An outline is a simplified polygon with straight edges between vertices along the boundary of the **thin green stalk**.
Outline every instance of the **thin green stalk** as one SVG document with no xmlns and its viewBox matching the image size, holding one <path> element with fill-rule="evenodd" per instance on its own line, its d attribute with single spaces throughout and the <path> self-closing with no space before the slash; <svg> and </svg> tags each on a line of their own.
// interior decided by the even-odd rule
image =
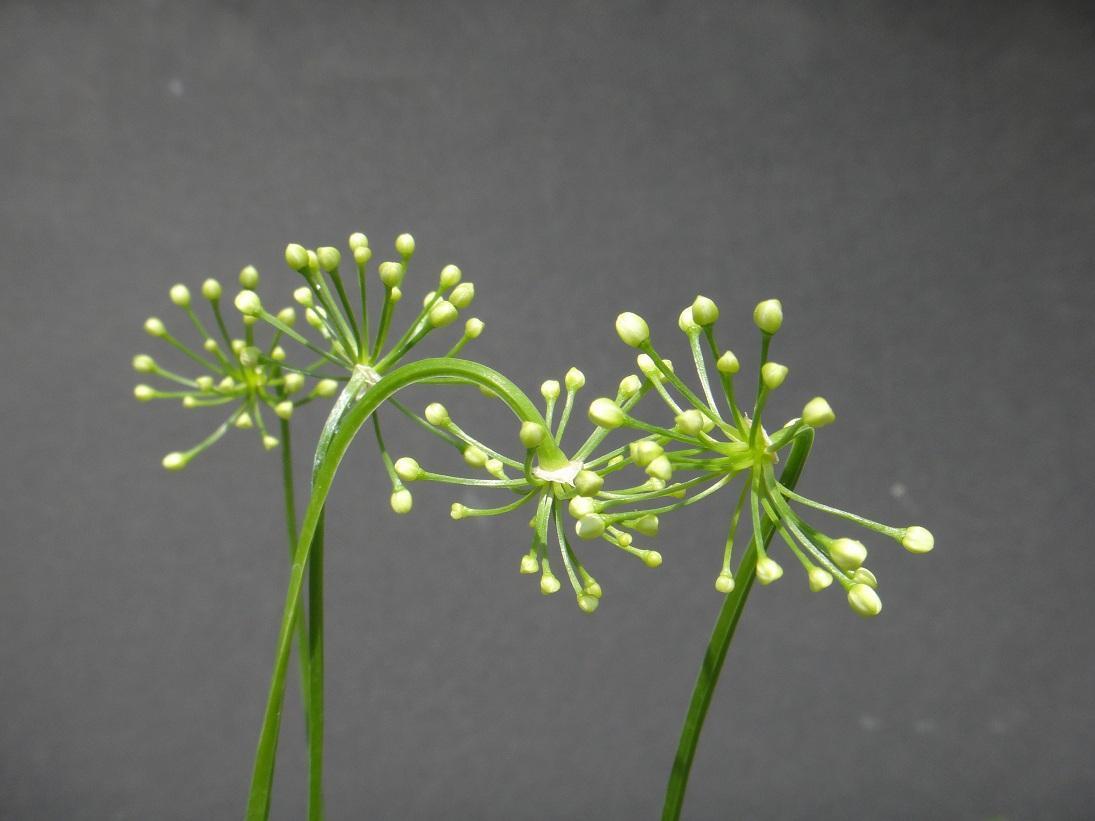
<svg viewBox="0 0 1095 821">
<path fill-rule="evenodd" d="M 705 718 L 734 633 L 755 578 L 756 548 L 752 542 L 740 562 L 735 579 L 735 587 L 726 597 L 704 656 L 681 732 L 680 740 L 668 782 L 661 821 L 677 821 L 680 817 L 691 767 Z M 813 429 L 806 429 L 796 438 L 779 481 L 786 487 L 795 487 L 813 442 Z M 774 532 L 774 525 L 766 518 L 763 528 L 762 543 L 767 544 Z"/>
<path fill-rule="evenodd" d="M 308 563 L 308 638 L 310 653 L 309 669 L 310 677 L 310 701 L 308 707 L 308 821 L 323 821 L 323 795 L 322 790 L 324 726 L 324 618 L 323 567 L 325 512 L 321 511 L 312 543 L 311 553 Z"/>
<path fill-rule="evenodd" d="M 285 518 L 288 540 L 290 561 L 292 561 L 297 532 L 294 478 L 291 444 L 291 429 L 288 420 L 280 419 L 279 432 L 280 436 Z M 305 727 L 307 733 L 310 720 L 310 686 L 308 638 L 306 626 L 303 620 L 298 620 L 297 629 L 298 657 L 300 672 L 300 682 L 302 705 L 305 717 Z"/>
</svg>

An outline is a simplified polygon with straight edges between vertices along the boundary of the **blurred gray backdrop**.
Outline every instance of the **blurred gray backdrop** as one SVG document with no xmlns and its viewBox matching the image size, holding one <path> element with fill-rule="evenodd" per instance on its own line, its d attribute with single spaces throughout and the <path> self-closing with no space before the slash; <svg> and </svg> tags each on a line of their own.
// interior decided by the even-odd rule
<svg viewBox="0 0 1095 821">
<path fill-rule="evenodd" d="M 687 819 L 1086 819 L 1095 800 L 1091 413 L 1095 395 L 1095 14 L 1083 3 L 504 3 L 6 2 L 0 5 L 0 246 L 3 250 L 0 476 L 0 815 L 5 819 L 227 819 L 241 816 L 287 574 L 275 458 L 238 433 L 177 476 L 159 468 L 161 454 L 199 440 L 220 414 L 133 402 L 132 353 L 166 354 L 140 328 L 152 312 L 182 328 L 166 289 L 257 264 L 268 296 L 298 284 L 281 260 L 286 241 L 336 245 L 360 229 L 382 250 L 404 229 L 419 241 L 406 292 L 413 305 L 444 263 L 456 261 L 476 284 L 487 331 L 471 350 L 530 390 L 576 363 L 588 373 L 587 402 L 635 366 L 611 328 L 618 310 L 644 313 L 671 356 L 685 356 L 675 317 L 701 291 L 721 304 L 720 336 L 754 361 L 753 303 L 778 295 L 787 315 L 773 352 L 792 371 L 772 410 L 786 417 L 823 392 L 841 417 L 820 435 L 802 485 L 810 494 L 888 521 L 930 525 L 939 547 L 926 558 L 871 540 L 886 612 L 872 623 L 854 618 L 837 591 L 813 596 L 790 559 L 784 581 L 754 593 L 697 754 Z M 364 436 L 336 485 L 329 547 L 329 816 L 333 819 L 654 819 L 694 675 L 720 602 L 714 590 L 728 499 L 681 513 L 658 542 L 667 561 L 658 572 L 592 545 L 583 554 L 607 590 L 599 613 L 585 618 L 566 594 L 545 600 L 516 566 L 528 540 L 521 518 L 451 523 L 445 489 L 419 489 L 413 516 L 393 516 L 375 450 Z M 275 818 L 303 817 L 301 725 L 295 691 L 289 691 Z M 512 436 L 511 424 L 475 395 L 451 403 L 485 436 Z M 420 435 L 391 420 L 393 451 L 441 460 Z M 301 466 L 319 411 L 298 432 Z"/>
</svg>

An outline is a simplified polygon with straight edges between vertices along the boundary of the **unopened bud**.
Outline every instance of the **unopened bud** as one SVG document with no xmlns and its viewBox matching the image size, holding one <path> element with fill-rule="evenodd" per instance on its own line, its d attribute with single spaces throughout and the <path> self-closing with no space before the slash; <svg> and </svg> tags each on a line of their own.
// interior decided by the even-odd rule
<svg viewBox="0 0 1095 821">
<path fill-rule="evenodd" d="M 256 289 L 259 284 L 259 274 L 256 268 L 252 265 L 248 265 L 241 269 L 239 276 L 239 282 L 241 287 L 245 289 L 252 290 Z"/>
<path fill-rule="evenodd" d="M 611 430 L 620 427 L 624 422 L 626 418 L 624 413 L 617 404 L 610 399 L 603 397 L 594 400 L 589 407 L 588 417 L 597 426 Z"/>
<path fill-rule="evenodd" d="M 191 299 L 189 290 L 184 284 L 175 284 L 170 290 L 169 295 L 172 302 L 179 307 L 188 307 Z"/>
<path fill-rule="evenodd" d="M 542 383 L 540 388 L 541 394 L 546 400 L 553 400 L 559 397 L 561 390 L 560 383 L 556 380 L 547 380 Z"/>
<path fill-rule="evenodd" d="M 847 594 L 848 603 L 854 613 L 863 617 L 872 617 L 877 615 L 881 612 L 882 604 L 877 592 L 869 585 L 860 583 L 852 585 Z"/>
<path fill-rule="evenodd" d="M 341 259 L 341 254 L 339 250 L 334 247 L 327 246 L 317 249 L 316 254 L 319 267 L 326 272 L 332 272 L 338 269 Z"/>
<path fill-rule="evenodd" d="M 458 310 L 453 304 L 445 300 L 439 300 L 430 310 L 428 316 L 428 320 L 431 326 L 438 328 L 444 327 L 453 323 L 458 318 Z"/>
<path fill-rule="evenodd" d="M 476 446 L 472 445 L 467 447 L 463 452 L 464 461 L 470 466 L 474 468 L 483 468 L 487 462 L 488 456 L 483 450 Z"/>
<path fill-rule="evenodd" d="M 453 289 L 449 296 L 449 300 L 457 309 L 464 309 L 471 305 L 474 299 L 475 293 L 475 288 L 473 282 L 462 282 Z"/>
<path fill-rule="evenodd" d="M 783 574 L 783 569 L 779 564 L 769 557 L 765 556 L 758 559 L 756 563 L 756 577 L 759 582 L 764 585 L 768 585 L 779 579 Z"/>
<path fill-rule="evenodd" d="M 162 337 L 166 335 L 166 328 L 163 322 L 159 319 L 155 317 L 149 317 L 144 324 L 144 330 L 150 335 L 156 337 Z"/>
<path fill-rule="evenodd" d="M 740 364 L 738 359 L 734 353 L 728 350 L 723 353 L 716 362 L 716 368 L 721 373 L 732 375 L 740 372 Z"/>
<path fill-rule="evenodd" d="M 774 334 L 780 329 L 783 320 L 782 305 L 778 299 L 769 299 L 758 303 L 754 311 L 753 318 L 756 325 L 761 331 L 769 335 Z"/>
<path fill-rule="evenodd" d="M 406 514 L 410 512 L 413 506 L 413 497 L 410 491 L 404 488 L 400 488 L 392 493 L 390 499 L 390 504 L 393 511 L 398 514 Z"/>
<path fill-rule="evenodd" d="M 455 265 L 450 264 L 443 267 L 440 273 L 439 282 L 439 287 L 444 290 L 455 287 L 460 282 L 462 274 L 461 269 Z"/>
<path fill-rule="evenodd" d="M 579 390 L 585 385 L 586 379 L 584 373 L 575 367 L 571 367 L 566 373 L 564 381 L 567 391 L 575 391 Z"/>
<path fill-rule="evenodd" d="M 592 470 L 584 469 L 579 471 L 575 478 L 574 483 L 577 492 L 583 497 L 590 497 L 595 495 L 602 489 L 604 482 L 604 478 Z"/>
<path fill-rule="evenodd" d="M 649 339 L 649 327 L 643 318 L 633 312 L 623 312 L 617 317 L 615 325 L 618 334 L 623 342 L 632 347 L 638 347 Z"/>
<path fill-rule="evenodd" d="M 715 587 L 718 592 L 726 594 L 731 592 L 735 586 L 735 582 L 733 576 L 727 569 L 720 573 L 715 582 Z"/>
<path fill-rule="evenodd" d="M 405 272 L 404 266 L 400 262 L 384 261 L 378 267 L 378 274 L 380 279 L 384 285 L 390 288 L 401 286 Z"/>
<path fill-rule="evenodd" d="M 162 462 L 163 467 L 168 470 L 175 471 L 183 469 L 186 465 L 188 461 L 187 457 L 182 452 L 172 452 L 164 456 Z"/>
<path fill-rule="evenodd" d="M 290 401 L 283 401 L 276 404 L 274 410 L 276 415 L 283 420 L 288 420 L 292 417 L 294 410 L 294 404 Z"/>
<path fill-rule="evenodd" d="M 701 326 L 708 326 L 714 324 L 719 317 L 719 310 L 715 302 L 709 298 L 701 295 L 696 297 L 691 307 L 694 321 Z"/>
<path fill-rule="evenodd" d="M 204 298 L 210 301 L 216 301 L 222 296 L 222 285 L 215 279 L 211 278 L 207 278 L 203 283 L 201 287 L 201 291 Z"/>
<path fill-rule="evenodd" d="M 151 356 L 140 354 L 133 357 L 132 364 L 134 370 L 140 373 L 149 373 L 155 370 L 156 364 Z"/>
<path fill-rule="evenodd" d="M 834 563 L 841 569 L 848 572 L 854 571 L 862 565 L 867 556 L 867 549 L 861 542 L 848 538 L 839 538 L 832 541 L 829 545 L 829 553 Z"/>
<path fill-rule="evenodd" d="M 484 322 L 478 318 L 472 317 L 467 320 L 465 324 L 465 336 L 471 339 L 475 339 L 480 336 L 484 328 Z"/>
<path fill-rule="evenodd" d="M 255 316 L 260 314 L 262 310 L 261 300 L 255 292 L 250 290 L 244 290 L 238 293 L 234 301 L 235 306 L 242 314 L 247 315 Z"/>
<path fill-rule="evenodd" d="M 925 528 L 916 525 L 907 527 L 901 540 L 902 546 L 911 553 L 921 554 L 929 552 L 934 548 L 934 538 L 931 532 Z"/>
<path fill-rule="evenodd" d="M 776 390 L 785 380 L 789 369 L 784 365 L 774 362 L 766 362 L 761 370 L 761 375 L 764 386 L 769 390 Z"/>
<path fill-rule="evenodd" d="M 576 526 L 576 531 L 578 536 L 583 539 L 594 539 L 600 537 L 605 531 L 606 527 L 604 519 L 600 516 L 595 514 L 587 514 L 577 521 Z"/>
<path fill-rule="evenodd" d="M 395 239 L 395 249 L 402 257 L 407 258 L 411 257 L 415 251 L 415 241 L 412 235 L 408 233 L 402 233 Z"/>
<path fill-rule="evenodd" d="M 450 421 L 450 416 L 445 406 L 440 403 L 435 402 L 430 404 L 425 408 L 424 415 L 428 422 L 435 426 L 446 426 Z"/>
<path fill-rule="evenodd" d="M 520 574 L 529 575 L 534 574 L 539 571 L 539 563 L 536 557 L 530 554 L 525 554 L 522 558 L 520 563 L 519 570 Z"/>
<path fill-rule="evenodd" d="M 818 429 L 835 421 L 835 414 L 827 401 L 822 397 L 815 397 L 808 402 L 804 407 L 801 416 L 804 423 Z"/>
<path fill-rule="evenodd" d="M 808 572 L 808 582 L 810 590 L 814 592 L 818 592 L 830 586 L 833 581 L 833 577 L 828 571 L 816 566 L 812 566 Z"/>
<path fill-rule="evenodd" d="M 688 409 L 675 417 L 675 424 L 678 430 L 693 437 L 703 430 L 705 417 L 697 409 Z"/>
<path fill-rule="evenodd" d="M 324 398 L 333 396 L 339 391 L 339 385 L 337 381 L 332 379 L 323 379 L 317 383 L 314 390 L 317 395 Z"/>
</svg>

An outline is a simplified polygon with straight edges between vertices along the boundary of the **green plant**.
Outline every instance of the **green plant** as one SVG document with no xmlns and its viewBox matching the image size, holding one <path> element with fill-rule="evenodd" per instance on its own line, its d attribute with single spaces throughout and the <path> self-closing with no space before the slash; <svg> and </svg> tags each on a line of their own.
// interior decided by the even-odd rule
<svg viewBox="0 0 1095 821">
<path fill-rule="evenodd" d="M 531 512 L 532 545 L 518 563 L 521 574 L 539 574 L 539 591 L 548 596 L 562 589 L 548 556 L 555 550 L 580 610 L 593 614 L 605 593 L 570 540 L 601 542 L 635 556 L 652 569 L 663 563 L 662 554 L 635 541 L 657 536 L 665 516 L 718 494 L 740 475 L 743 484 L 731 515 L 715 589 L 726 597 L 696 682 L 667 789 L 662 819 L 678 819 L 696 745 L 725 656 L 754 580 L 768 585 L 782 577 L 783 569 L 769 554 L 769 542 L 776 533 L 803 568 L 811 591 L 839 583 L 853 612 L 870 618 L 882 610 L 874 575 L 863 565 L 868 550 L 855 538 L 830 536 L 805 521 L 792 504 L 827 513 L 896 540 L 914 554 L 930 551 L 934 539 L 923 527 L 889 527 L 809 499 L 794 491 L 817 430 L 836 418 L 823 397 L 808 401 L 801 415 L 769 434 L 761 425 L 767 400 L 786 380 L 788 368 L 769 359 L 770 342 L 783 323 L 782 306 L 776 299 L 759 303 L 752 319 L 761 333 L 761 355 L 752 407 L 742 408 L 734 397 L 738 358 L 719 344 L 713 331 L 720 312 L 713 301 L 701 295 L 679 315 L 700 389 L 691 388 L 653 346 L 646 321 L 631 312 L 620 313 L 615 325 L 621 340 L 638 351 L 637 372 L 623 377 L 614 396 L 593 399 L 586 415 L 593 426 L 575 448 L 563 450 L 564 434 L 573 433 L 575 404 L 586 377 L 577 369 L 541 385 L 543 411 L 514 383 L 490 367 L 456 356 L 484 330 L 480 319 L 467 319 L 462 335 L 443 356 L 409 361 L 412 350 L 431 333 L 453 324 L 474 299 L 475 289 L 454 265 L 445 266 L 403 334 L 388 346 L 389 333 L 415 243 L 407 233 L 394 242 L 398 259 L 380 262 L 377 271 L 383 291 L 374 334 L 370 332 L 368 265 L 373 255 L 365 235 L 353 234 L 349 242 L 357 288 L 346 288 L 338 249 L 287 246 L 286 261 L 304 280 L 293 294 L 313 334 L 297 331 L 295 308 L 269 313 L 258 294 L 259 274 L 251 267 L 243 269 L 234 303 L 243 320 L 242 337 L 231 337 L 221 309 L 222 286 L 210 279 L 200 288 L 216 324 L 212 335 L 192 308 L 189 290 L 177 284 L 170 295 L 202 339 L 200 353 L 175 338 L 160 319 L 148 319 L 144 329 L 174 347 L 204 371 L 192 378 L 164 368 L 146 354 L 133 358 L 135 370 L 172 382 L 172 391 L 138 385 L 137 399 L 180 399 L 185 407 L 231 406 L 230 414 L 202 443 L 164 457 L 165 468 L 181 469 L 233 427 L 258 429 L 266 449 L 280 448 L 286 528 L 290 546 L 290 576 L 247 809 L 251 821 L 268 817 L 287 672 L 294 641 L 297 647 L 308 749 L 309 819 L 323 818 L 323 554 L 326 499 L 348 446 L 367 424 L 372 428 L 391 488 L 392 511 L 406 515 L 414 506 L 409 484 L 428 481 L 493 489 L 505 495 L 504 504 L 483 510 L 452 504 L 452 519 L 497 516 L 524 508 Z M 395 398 L 399 391 L 417 383 L 440 389 L 470 385 L 507 406 L 515 418 L 512 439 L 486 444 L 458 425 L 441 402 L 431 402 L 421 416 Z M 460 451 L 473 476 L 429 472 L 409 455 L 393 460 L 385 446 L 379 411 L 386 406 Z M 290 426 L 295 410 L 320 398 L 333 398 L 312 462 L 309 498 L 299 523 L 294 497 Z M 736 571 L 732 569 L 735 536 L 743 517 L 752 529 Z M 291 365 L 283 345 L 291 342 L 312 355 L 312 361 Z M 652 417 L 638 416 L 638 404 L 649 395 L 659 399 Z M 611 431 L 631 433 L 631 440 L 615 446 L 605 445 Z M 272 434 L 262 415 L 268 409 L 278 420 L 278 437 Z M 269 327 L 269 339 L 260 346 L 255 335 L 259 324 Z M 786 461 L 778 478 L 774 467 L 786 450 Z M 619 480 L 638 469 L 642 480 Z"/>
</svg>

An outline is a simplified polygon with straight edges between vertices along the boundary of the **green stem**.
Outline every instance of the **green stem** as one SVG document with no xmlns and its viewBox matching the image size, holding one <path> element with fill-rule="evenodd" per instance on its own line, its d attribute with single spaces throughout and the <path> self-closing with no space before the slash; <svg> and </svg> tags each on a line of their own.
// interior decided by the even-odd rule
<svg viewBox="0 0 1095 821">
<path fill-rule="evenodd" d="M 323 771 L 324 715 L 324 628 L 323 559 L 325 514 L 321 510 L 312 544 L 311 553 L 308 563 L 308 639 L 310 651 L 309 669 L 310 677 L 310 701 L 308 707 L 308 821 L 322 821 L 323 813 L 322 775 Z M 303 619 L 296 620 L 303 625 Z"/>
<path fill-rule="evenodd" d="M 741 561 L 735 579 L 735 587 L 726 597 L 704 656 L 682 729 L 679 744 L 667 786 L 661 821 L 677 821 L 680 817 L 689 775 L 702 727 L 731 641 L 755 577 L 756 553 L 755 545 L 751 544 Z M 796 438 L 780 480 L 785 487 L 795 487 L 813 442 L 813 429 L 806 429 Z M 775 532 L 771 521 L 765 520 L 762 542 L 767 543 Z"/>
<path fill-rule="evenodd" d="M 293 465 L 292 458 L 290 425 L 288 421 L 281 419 L 279 429 L 281 448 L 282 473 L 286 530 L 287 528 L 290 561 L 292 561 L 297 531 Z M 297 629 L 298 657 L 300 672 L 301 699 L 306 722 L 306 733 L 310 722 L 310 686 L 308 638 L 306 626 L 303 620 L 298 620 Z"/>
</svg>

